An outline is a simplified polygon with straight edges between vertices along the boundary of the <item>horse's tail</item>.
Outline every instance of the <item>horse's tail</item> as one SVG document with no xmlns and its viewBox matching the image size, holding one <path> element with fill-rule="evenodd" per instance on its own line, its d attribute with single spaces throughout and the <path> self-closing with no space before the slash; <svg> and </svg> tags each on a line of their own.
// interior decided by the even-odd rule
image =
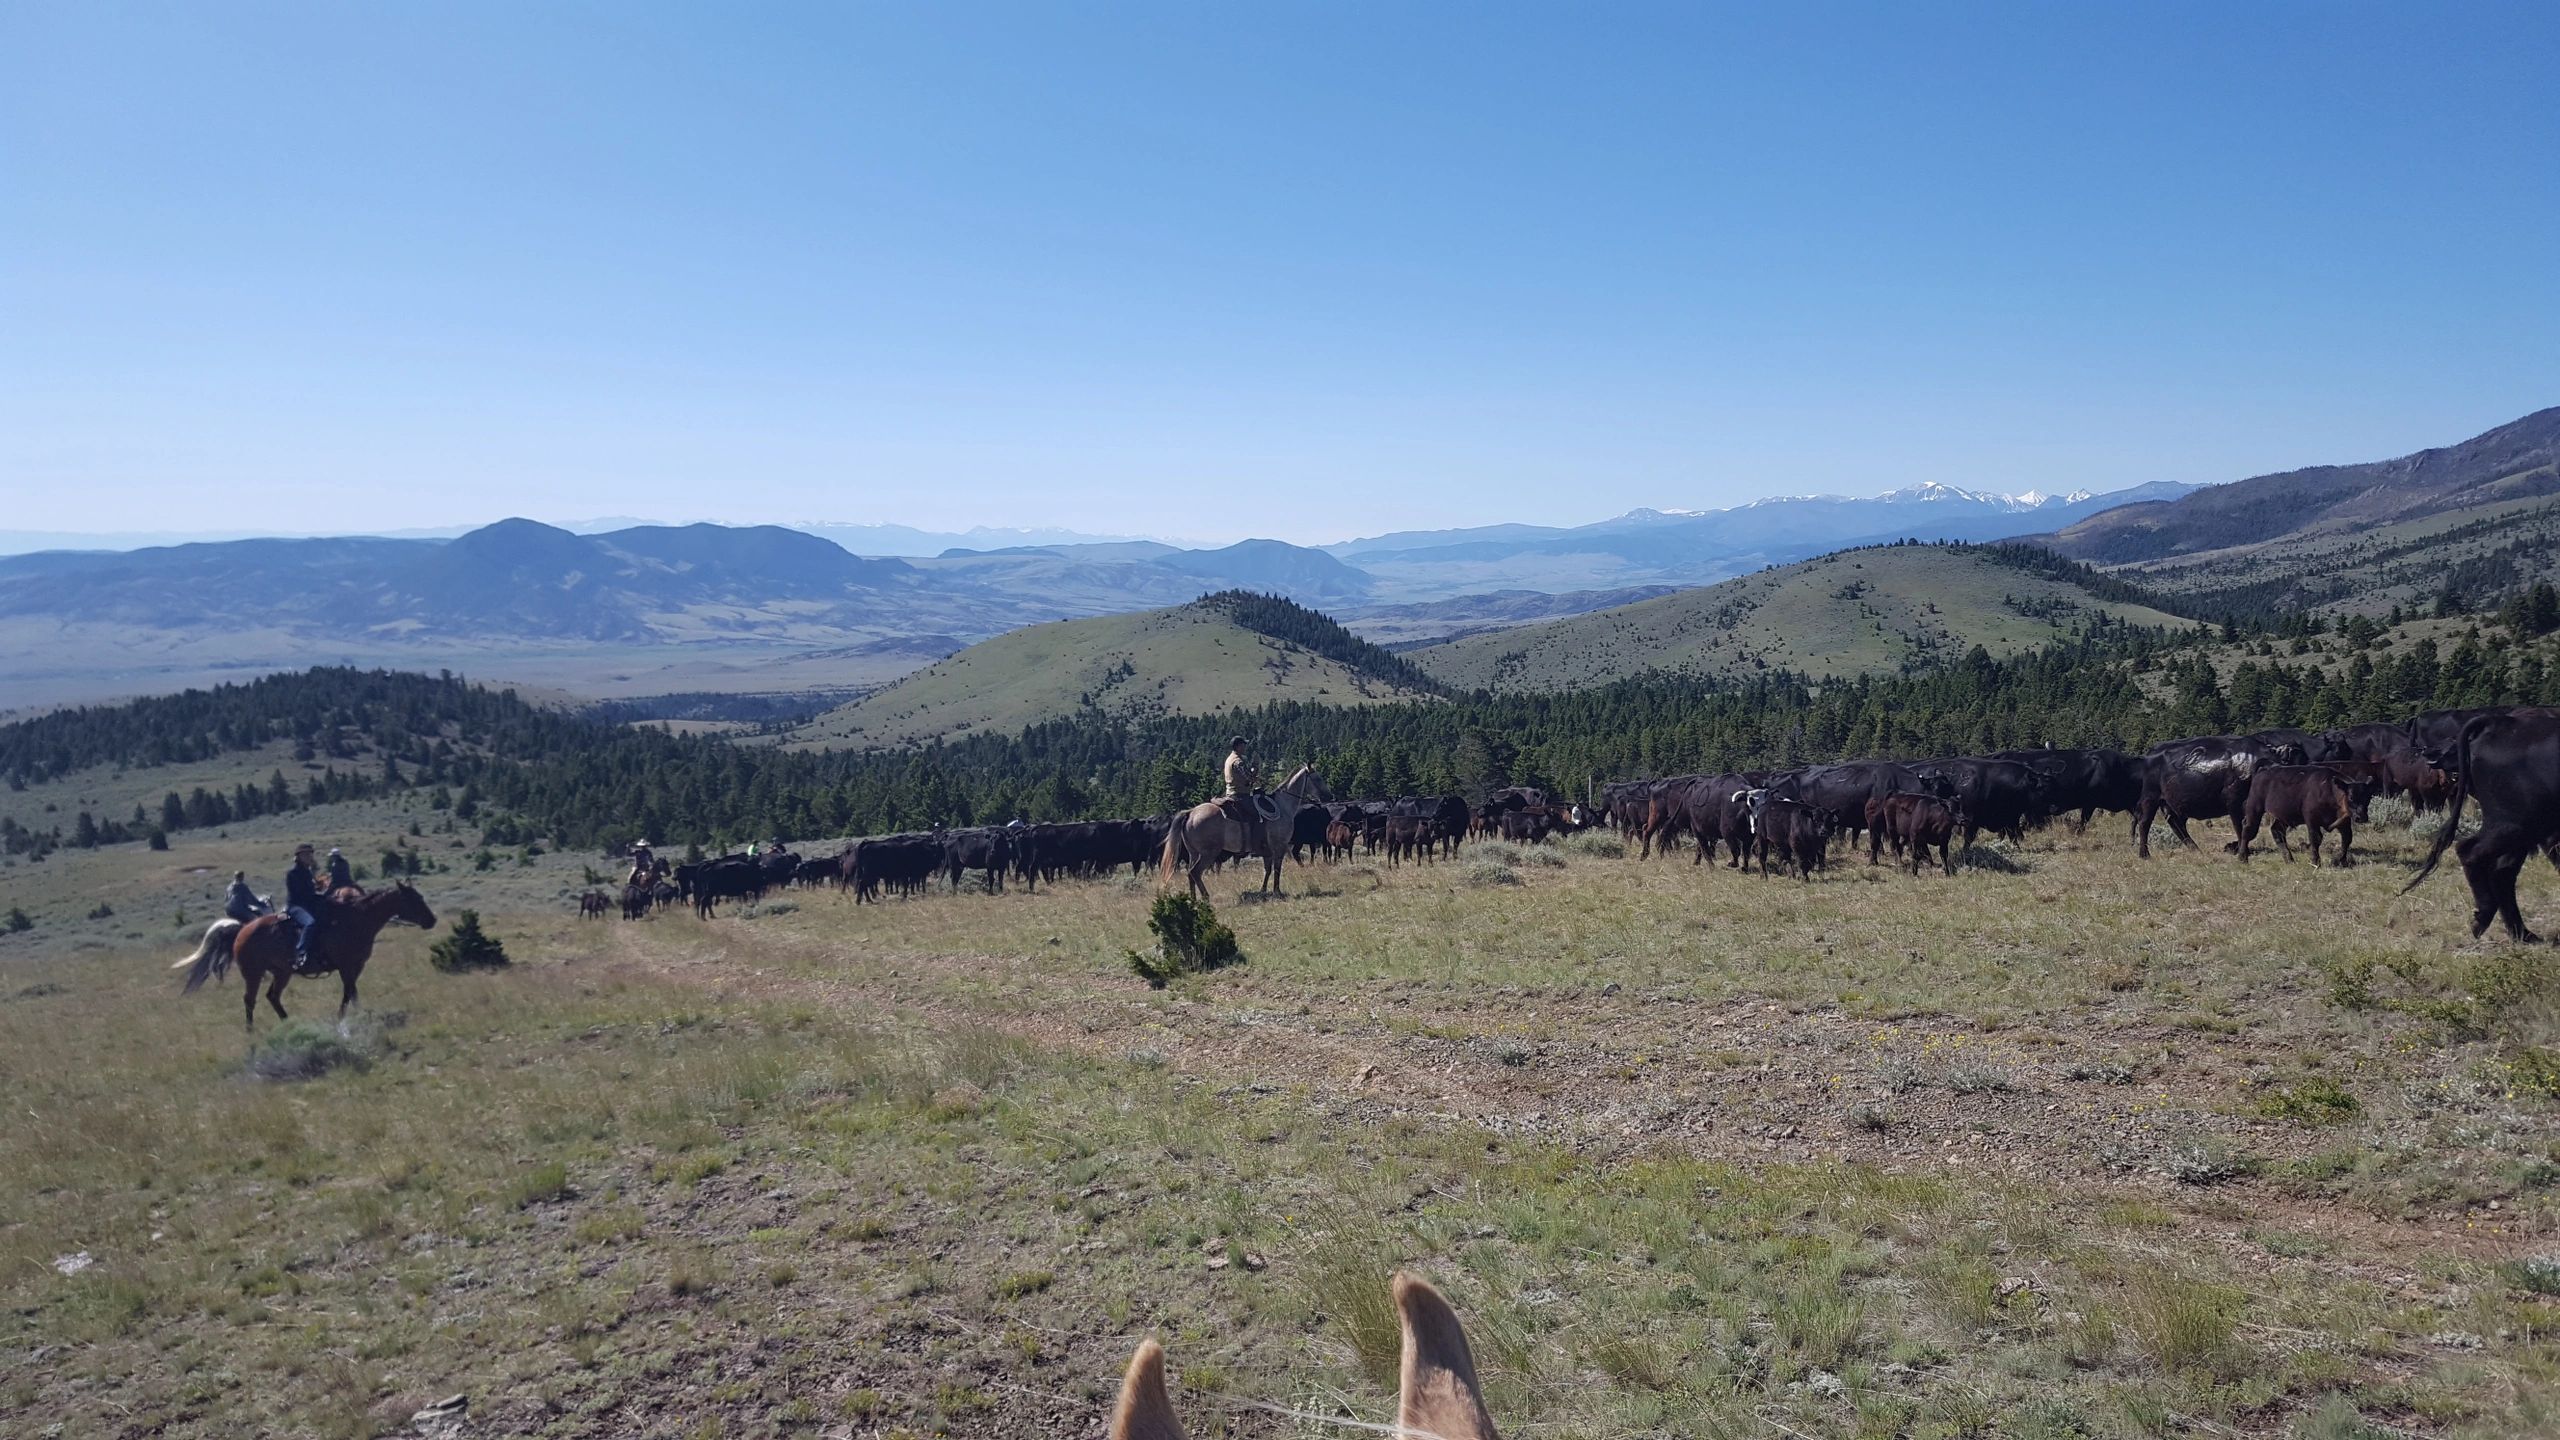
<svg viewBox="0 0 2560 1440">
<path fill-rule="evenodd" d="M 2406 894 L 2430 876 L 2446 850 L 2455 840 L 2468 790 L 2471 766 L 2470 751 L 2473 734 L 2489 716 L 2475 717 L 2464 726 L 2457 743 L 2457 765 L 2452 799 L 2444 821 L 2422 866 L 2400 893 Z"/>
<path fill-rule="evenodd" d="M 1174 885 L 1180 847 L 1186 838 L 1188 816 L 1184 813 L 1178 813 L 1171 817 L 1161 856 L 1160 875 L 1160 886 L 1169 889 Z"/>
<path fill-rule="evenodd" d="M 226 918 L 214 922 L 208 927 L 195 952 L 175 963 L 171 968 L 190 970 L 181 993 L 193 993 L 209 979 L 227 973 L 232 957 L 232 948 L 243 922 Z"/>
</svg>

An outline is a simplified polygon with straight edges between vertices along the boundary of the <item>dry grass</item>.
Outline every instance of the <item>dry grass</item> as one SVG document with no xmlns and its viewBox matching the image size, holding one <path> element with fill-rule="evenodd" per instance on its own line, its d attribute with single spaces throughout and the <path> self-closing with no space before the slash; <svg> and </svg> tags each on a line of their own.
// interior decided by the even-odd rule
<svg viewBox="0 0 2560 1440">
<path fill-rule="evenodd" d="M 1847 863 L 1811 886 L 1587 854 L 1478 890 L 1453 866 L 1290 874 L 1290 901 L 1226 911 L 1254 964 L 1147 992 L 1120 956 L 1143 938 L 1147 896 L 1111 882 L 861 908 L 822 895 L 754 922 L 581 925 L 549 900 L 576 862 L 547 860 L 474 896 L 519 962 L 499 975 L 435 975 L 418 936 L 396 931 L 366 981 L 371 1012 L 406 1016 L 371 1063 L 286 1087 L 244 1079 L 236 996 L 177 998 L 158 941 L 25 950 L 0 984 L 0 1037 L 24 1120 L 0 1129 L 0 1286 L 31 1362 L 0 1369 L 0 1431 L 116 1434 L 377 1433 L 457 1389 L 491 1433 L 1006 1434 L 1095 1425 L 1136 1337 L 1161 1334 L 1196 1389 L 1295 1406 L 1322 1395 L 1383 1415 L 1396 1343 L 1381 1277 L 1412 1264 L 1443 1280 L 1468 1317 L 1500 1418 L 1523 1434 L 2348 1434 L 2366 1418 L 2409 1432 L 2486 1437 L 2546 1428 L 2559 1306 L 2510 1261 L 2553 1251 L 2551 1102 L 2477 1080 L 2501 1044 L 2422 1005 L 2487 994 L 2533 1013 L 2545 972 L 2454 944 L 2458 891 L 2393 898 L 2394 864 L 2332 873 L 2173 853 L 2143 868 L 2110 836 L 2032 841 L 2024 873 L 1916 883 Z M 2212 1188 L 2179 1187 L 2159 1166 L 2208 1140 L 2265 1170 Z M 48 880 L 98 886 L 139 852 L 68 859 Z M 1268 1415 L 1201 1409 L 1194 1433 L 1279 1434 Z M 2315 1074 L 2358 1102 L 2262 1118 L 2268 1096 L 2325 1096 Z M 2328 975 L 2357 965 L 2382 1005 L 2333 1004 Z"/>
</svg>

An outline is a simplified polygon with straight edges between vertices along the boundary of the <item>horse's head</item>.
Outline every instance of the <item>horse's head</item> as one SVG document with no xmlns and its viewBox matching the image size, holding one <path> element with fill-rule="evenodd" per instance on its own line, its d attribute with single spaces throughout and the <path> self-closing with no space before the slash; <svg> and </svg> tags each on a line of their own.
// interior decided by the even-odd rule
<svg viewBox="0 0 2560 1440">
<path fill-rule="evenodd" d="M 392 921 L 416 925 L 421 928 L 431 930 L 437 925 L 437 919 L 421 895 L 405 879 L 397 882 L 393 895 Z"/>
<path fill-rule="evenodd" d="M 1329 790 L 1311 765 L 1301 765 L 1280 788 L 1310 803 L 1323 804 L 1333 800 Z"/>
</svg>

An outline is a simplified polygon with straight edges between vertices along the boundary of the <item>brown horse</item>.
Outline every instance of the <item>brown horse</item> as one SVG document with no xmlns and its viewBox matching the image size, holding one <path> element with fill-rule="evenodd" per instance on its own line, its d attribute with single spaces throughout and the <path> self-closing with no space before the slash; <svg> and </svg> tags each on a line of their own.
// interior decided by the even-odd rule
<svg viewBox="0 0 2560 1440">
<path fill-rule="evenodd" d="M 1161 884 L 1170 888 L 1178 868 L 1187 866 L 1190 891 L 1201 899 L 1208 897 L 1200 875 L 1210 864 L 1231 856 L 1259 855 L 1264 863 L 1263 893 L 1279 895 L 1281 864 L 1288 852 L 1299 812 L 1309 805 L 1330 802 L 1331 795 L 1311 766 L 1300 766 L 1271 796 L 1276 812 L 1266 823 L 1248 824 L 1236 821 L 1219 801 L 1208 802 L 1173 816 L 1162 851 Z"/>
<path fill-rule="evenodd" d="M 422 897 L 405 880 L 388 889 L 371 893 L 350 889 L 331 892 L 322 902 L 329 907 L 312 944 L 315 958 L 337 973 L 342 982 L 341 1020 L 356 1002 L 358 979 L 383 928 L 396 921 L 432 930 L 438 922 Z M 291 919 L 279 913 L 257 917 L 226 932 L 222 921 L 208 932 L 197 953 L 178 963 L 191 969 L 183 991 L 193 993 L 209 978 L 236 962 L 244 978 L 244 1024 L 253 1030 L 260 981 L 267 981 L 267 1000 L 279 1019 L 289 1018 L 279 998 L 294 975 L 295 949 Z"/>
<path fill-rule="evenodd" d="M 1426 1440 L 1497 1440 L 1497 1431 L 1483 1401 L 1471 1351 L 1462 1323 L 1439 1290 L 1417 1277 L 1399 1272 L 1390 1283 L 1401 1331 L 1400 1400 L 1395 1426 L 1351 1424 L 1361 1429 Z M 1173 1408 L 1164 1380 L 1164 1351 L 1155 1339 L 1143 1341 L 1127 1368 L 1107 1440 L 1185 1440 L 1186 1433 Z"/>
</svg>

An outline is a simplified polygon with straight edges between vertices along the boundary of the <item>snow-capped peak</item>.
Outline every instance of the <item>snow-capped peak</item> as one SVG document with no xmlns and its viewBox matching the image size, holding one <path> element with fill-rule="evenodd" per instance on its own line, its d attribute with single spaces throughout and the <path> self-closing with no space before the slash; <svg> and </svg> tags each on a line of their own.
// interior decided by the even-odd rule
<svg viewBox="0 0 2560 1440">
<path fill-rule="evenodd" d="M 1879 504 L 1895 505 L 1949 503 L 1977 506 L 2007 512 L 2033 511 L 2051 506 L 2077 504 L 2093 498 L 2094 492 L 2083 489 L 2060 495 L 2036 489 L 2014 494 L 1972 490 L 1935 481 L 1924 481 L 1865 499 L 1834 493 L 1769 496 L 1730 507 L 1730 511 L 1747 511 L 1769 506 Z M 1729 512 L 1722 509 L 1655 508 L 1643 507 L 1629 511 L 1606 524 L 1630 526 L 1674 523 Z"/>
<path fill-rule="evenodd" d="M 1970 490 L 1937 482 L 1921 482 L 1876 498 L 1885 503 L 1963 502 L 2012 512 L 2039 509 L 2050 505 L 2078 503 L 2091 498 L 2091 492 L 2082 490 L 2059 496 L 2035 489 L 2013 494 Z"/>
</svg>

